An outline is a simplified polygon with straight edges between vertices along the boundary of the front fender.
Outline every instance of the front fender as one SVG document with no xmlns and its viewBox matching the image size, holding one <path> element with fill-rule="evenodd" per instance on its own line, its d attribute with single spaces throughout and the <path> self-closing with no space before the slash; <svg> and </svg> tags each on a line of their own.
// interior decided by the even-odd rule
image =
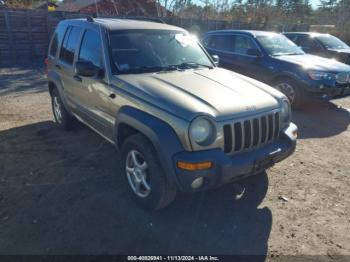
<svg viewBox="0 0 350 262">
<path fill-rule="evenodd" d="M 169 180 L 175 183 L 179 188 L 181 186 L 177 178 L 173 164 L 173 157 L 177 152 L 185 151 L 175 132 L 169 124 L 147 113 L 135 108 L 128 106 L 126 106 L 120 109 L 116 118 L 114 136 L 117 147 L 119 145 L 118 130 L 119 125 L 123 123 L 128 125 L 135 129 L 147 137 L 152 143 L 157 153 L 164 172 Z"/>
</svg>

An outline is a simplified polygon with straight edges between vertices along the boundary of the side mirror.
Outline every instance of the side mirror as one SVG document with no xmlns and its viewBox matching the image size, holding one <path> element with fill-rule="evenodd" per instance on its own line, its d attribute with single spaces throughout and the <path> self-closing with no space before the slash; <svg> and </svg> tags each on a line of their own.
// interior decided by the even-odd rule
<svg viewBox="0 0 350 262">
<path fill-rule="evenodd" d="M 258 49 L 252 48 L 250 50 L 249 48 L 246 52 L 247 55 L 257 57 L 262 57 L 262 55 Z"/>
<path fill-rule="evenodd" d="M 89 77 L 95 76 L 99 71 L 100 69 L 94 65 L 94 64 L 89 61 L 83 61 L 79 60 L 81 61 L 77 61 L 75 65 L 75 72 L 77 75 Z"/>
<path fill-rule="evenodd" d="M 218 55 L 212 55 L 212 59 L 213 59 L 215 65 L 218 66 L 219 64 L 219 60 L 220 60 Z"/>
</svg>

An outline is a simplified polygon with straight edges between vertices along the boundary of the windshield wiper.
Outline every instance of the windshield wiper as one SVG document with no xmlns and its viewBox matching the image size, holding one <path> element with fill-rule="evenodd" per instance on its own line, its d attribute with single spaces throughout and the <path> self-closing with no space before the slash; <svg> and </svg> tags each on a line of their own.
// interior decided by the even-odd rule
<svg viewBox="0 0 350 262">
<path fill-rule="evenodd" d="M 170 65 L 173 66 L 174 66 L 180 69 L 192 68 L 196 68 L 203 67 L 211 69 L 214 67 L 209 65 L 208 65 L 195 62 L 185 62 L 180 64 L 174 65 Z"/>
<path fill-rule="evenodd" d="M 273 56 L 277 56 L 288 55 L 301 55 L 305 53 L 275 53 L 277 54 L 273 54 Z"/>
<path fill-rule="evenodd" d="M 159 72 L 164 72 L 169 71 L 178 70 L 178 68 L 174 66 L 165 66 L 167 67 L 159 66 L 139 66 L 141 67 L 137 67 L 121 71 L 122 74 L 142 73 Z"/>
</svg>

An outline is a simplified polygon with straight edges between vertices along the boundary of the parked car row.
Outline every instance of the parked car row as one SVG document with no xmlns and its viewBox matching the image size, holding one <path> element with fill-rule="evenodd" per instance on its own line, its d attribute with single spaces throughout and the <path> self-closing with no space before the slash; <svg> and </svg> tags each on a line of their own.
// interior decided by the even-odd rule
<svg viewBox="0 0 350 262">
<path fill-rule="evenodd" d="M 90 18 L 68 20 L 59 23 L 50 43 L 47 61 L 48 84 L 54 118 L 60 129 L 67 130 L 74 128 L 77 120 L 81 121 L 118 148 L 121 155 L 123 171 L 132 197 L 143 206 L 152 209 L 158 209 L 167 206 L 175 197 L 177 192 L 193 192 L 211 189 L 261 172 L 291 155 L 296 148 L 297 128 L 291 121 L 291 103 L 298 107 L 309 97 L 320 97 L 344 94 L 350 82 L 350 66 L 328 59 L 306 54 L 291 41 L 281 34 L 253 31 L 235 31 L 231 30 L 210 32 L 203 37 L 203 46 L 184 29 L 160 23 L 122 19 L 96 19 Z M 219 59 L 221 65 L 229 70 L 216 66 Z"/>
<path fill-rule="evenodd" d="M 286 95 L 293 106 L 297 108 L 301 106 L 310 98 L 332 98 L 336 96 L 350 94 L 350 66 L 333 59 L 329 59 L 314 55 L 307 54 L 293 42 L 282 34 L 270 32 L 260 31 L 223 30 L 209 32 L 204 35 L 202 41 L 203 45 L 211 55 L 217 55 L 220 59 L 220 65 L 228 69 L 235 71 L 271 85 Z M 340 61 L 348 61 L 350 53 L 350 48 L 338 39 L 332 36 L 319 34 L 313 35 L 302 33 L 285 33 L 288 37 L 302 45 L 304 50 L 310 51 L 310 53 L 316 53 L 314 49 L 306 47 L 308 42 L 304 37 L 317 43 L 320 47 L 318 53 L 321 54 L 321 46 L 325 52 L 323 56 L 333 57 L 331 53 L 337 53 L 337 58 L 341 57 Z"/>
</svg>

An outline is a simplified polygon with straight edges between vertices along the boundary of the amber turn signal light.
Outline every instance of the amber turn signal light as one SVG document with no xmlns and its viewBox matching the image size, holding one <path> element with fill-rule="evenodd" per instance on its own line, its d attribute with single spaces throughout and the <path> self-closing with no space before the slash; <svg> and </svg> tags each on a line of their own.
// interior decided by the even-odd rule
<svg viewBox="0 0 350 262">
<path fill-rule="evenodd" d="M 192 171 L 196 170 L 200 170 L 209 169 L 213 167 L 213 163 L 210 161 L 195 163 L 189 163 L 181 161 L 178 161 L 177 163 L 177 167 L 181 169 Z"/>
</svg>

